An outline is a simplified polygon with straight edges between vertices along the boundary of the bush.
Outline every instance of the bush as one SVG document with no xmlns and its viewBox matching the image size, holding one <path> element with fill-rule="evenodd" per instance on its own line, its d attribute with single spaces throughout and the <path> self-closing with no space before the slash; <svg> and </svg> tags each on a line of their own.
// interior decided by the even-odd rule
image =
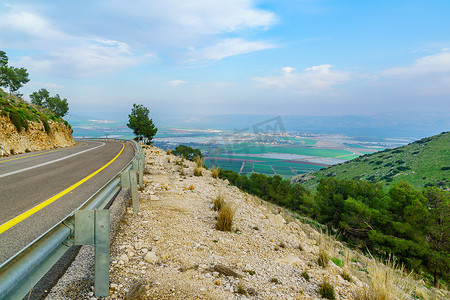
<svg viewBox="0 0 450 300">
<path fill-rule="evenodd" d="M 20 116 L 15 110 L 11 110 L 9 114 L 9 118 L 10 120 L 16 128 L 17 132 L 21 133 L 23 126 L 23 121 Z M 26 120 L 24 120 L 27 125 L 28 125 Z"/>
<path fill-rule="evenodd" d="M 218 212 L 217 219 L 217 229 L 223 231 L 231 231 L 232 227 L 233 220 L 235 212 L 234 208 L 228 203 L 224 202 L 222 206 Z"/>
<path fill-rule="evenodd" d="M 172 154 L 179 156 L 181 156 L 189 160 L 194 161 L 195 156 L 196 157 L 200 157 L 203 158 L 203 156 L 200 150 L 198 149 L 194 149 L 191 147 L 183 145 L 180 145 L 176 147 L 174 151 L 172 151 Z"/>
<path fill-rule="evenodd" d="M 306 270 L 302 272 L 301 276 L 307 281 L 311 280 L 310 279 L 310 277 L 307 271 L 308 270 Z"/>
<path fill-rule="evenodd" d="M 45 130 L 47 134 L 50 134 L 51 133 L 51 129 L 49 124 L 47 120 L 43 118 L 41 120 L 43 124 Z"/>
</svg>

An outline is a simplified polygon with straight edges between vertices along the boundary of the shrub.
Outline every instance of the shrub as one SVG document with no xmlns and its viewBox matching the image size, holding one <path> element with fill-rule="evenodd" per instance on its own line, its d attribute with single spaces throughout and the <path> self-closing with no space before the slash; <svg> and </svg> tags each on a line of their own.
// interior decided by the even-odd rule
<svg viewBox="0 0 450 300">
<path fill-rule="evenodd" d="M 10 120 L 16 128 L 17 132 L 19 132 L 19 134 L 22 130 L 22 120 L 18 113 L 16 111 L 12 110 L 9 114 L 9 118 Z"/>
<path fill-rule="evenodd" d="M 213 204 L 213 208 L 215 211 L 219 211 L 224 204 L 224 199 L 222 195 L 220 194 L 214 199 Z"/>
<path fill-rule="evenodd" d="M 231 231 L 232 227 L 233 220 L 235 212 L 235 210 L 229 203 L 225 202 L 224 202 L 222 206 L 218 212 L 217 219 L 217 229 L 223 231 Z"/>
<path fill-rule="evenodd" d="M 320 284 L 319 292 L 322 297 L 325 298 L 332 300 L 336 299 L 335 298 L 335 295 L 334 286 L 325 279 L 321 285 Z"/>
<path fill-rule="evenodd" d="M 27 148 L 25 150 L 26 154 L 27 153 L 31 152 L 31 150 Z"/>
<path fill-rule="evenodd" d="M 49 124 L 47 120 L 43 118 L 41 120 L 43 124 L 44 128 L 44 129 L 48 135 L 49 134 L 51 133 L 51 129 Z"/>
<path fill-rule="evenodd" d="M 281 284 L 281 282 L 276 278 L 271 278 L 270 282 L 277 284 Z"/>
</svg>

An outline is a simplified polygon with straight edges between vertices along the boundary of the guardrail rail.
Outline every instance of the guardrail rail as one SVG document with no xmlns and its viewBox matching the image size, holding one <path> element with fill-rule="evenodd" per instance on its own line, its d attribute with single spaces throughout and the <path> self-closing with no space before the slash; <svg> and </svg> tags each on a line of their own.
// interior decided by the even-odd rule
<svg viewBox="0 0 450 300">
<path fill-rule="evenodd" d="M 92 196 L 88 199 L 73 212 L 0 266 L 0 299 L 21 299 L 29 293 L 37 282 L 41 279 L 72 245 L 95 245 L 95 280 L 94 289 L 96 296 L 107 296 L 109 292 L 109 251 L 110 211 L 104 209 L 115 197 L 123 187 L 130 189 L 134 212 L 139 211 L 138 185 L 142 186 L 145 163 L 145 155 L 140 145 L 132 140 L 126 140 L 133 143 L 136 151 L 132 160 L 119 172 Z M 106 139 L 110 140 L 125 141 L 116 139 Z M 93 139 L 97 140 L 107 140 L 105 139 Z"/>
</svg>

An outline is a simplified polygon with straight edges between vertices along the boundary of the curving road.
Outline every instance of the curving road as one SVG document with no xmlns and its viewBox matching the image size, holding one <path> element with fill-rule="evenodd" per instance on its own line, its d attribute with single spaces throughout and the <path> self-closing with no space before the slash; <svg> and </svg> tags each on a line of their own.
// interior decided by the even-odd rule
<svg viewBox="0 0 450 300">
<path fill-rule="evenodd" d="M 79 141 L 75 147 L 28 153 L 0 159 L 0 264 L 16 253 L 69 214 L 78 207 L 121 170 L 134 157 L 134 147 L 128 143 L 109 141 Z M 103 167 L 105 168 L 90 178 L 87 177 Z M 41 208 L 40 206 L 43 202 L 46 206 Z M 104 166 L 110 162 L 109 166 Z"/>
</svg>

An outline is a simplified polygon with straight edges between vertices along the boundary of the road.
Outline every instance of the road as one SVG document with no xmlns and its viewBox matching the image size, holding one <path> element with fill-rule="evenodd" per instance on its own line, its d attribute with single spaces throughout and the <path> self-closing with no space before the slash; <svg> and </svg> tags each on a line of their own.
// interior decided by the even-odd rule
<svg viewBox="0 0 450 300">
<path fill-rule="evenodd" d="M 124 167 L 134 157 L 134 147 L 128 143 L 109 141 L 80 141 L 73 147 L 28 153 L 0 159 L 0 264 L 9 258 L 64 218 L 78 207 Z"/>
</svg>

